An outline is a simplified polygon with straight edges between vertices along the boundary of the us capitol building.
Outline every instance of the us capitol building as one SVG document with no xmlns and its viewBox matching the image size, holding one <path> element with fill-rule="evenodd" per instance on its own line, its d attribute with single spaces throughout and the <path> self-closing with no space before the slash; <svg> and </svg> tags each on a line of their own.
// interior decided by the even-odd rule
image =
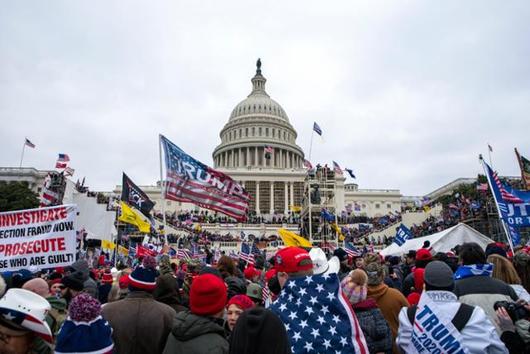
<svg viewBox="0 0 530 354">
<path fill-rule="evenodd" d="M 227 122 L 220 132 L 221 143 L 214 149 L 212 156 L 214 168 L 230 176 L 241 184 L 251 196 L 249 212 L 254 215 L 260 215 L 266 219 L 276 215 L 287 215 L 294 210 L 299 210 L 303 204 L 307 189 L 306 179 L 308 170 L 304 166 L 304 151 L 296 144 L 297 132 L 290 122 L 287 114 L 280 104 L 271 98 L 266 90 L 266 79 L 262 74 L 260 61 L 258 59 L 256 73 L 251 80 L 252 88 L 250 94 L 233 109 Z M 356 215 L 378 216 L 401 210 L 401 192 L 396 189 L 359 189 L 355 183 L 346 183 L 342 175 L 334 179 L 334 210 L 339 213 L 345 210 L 352 210 Z M 166 211 L 199 209 L 194 205 L 170 201 L 166 201 Z M 160 194 L 158 186 L 140 186 L 160 206 Z M 116 192 L 122 190 L 118 185 Z"/>
</svg>

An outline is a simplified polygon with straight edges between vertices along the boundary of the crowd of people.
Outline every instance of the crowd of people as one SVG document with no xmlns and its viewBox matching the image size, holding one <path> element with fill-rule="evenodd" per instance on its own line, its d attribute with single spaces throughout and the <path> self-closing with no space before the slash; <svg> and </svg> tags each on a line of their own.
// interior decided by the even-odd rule
<svg viewBox="0 0 530 354">
<path fill-rule="evenodd" d="M 434 339 L 453 333 L 456 343 L 464 348 L 461 353 L 525 353 L 530 351 L 530 248 L 521 248 L 512 254 L 504 244 L 494 243 L 483 249 L 476 243 L 459 244 L 450 252 L 434 252 L 427 242 L 422 248 L 404 255 L 383 257 L 375 252 L 353 257 L 339 247 L 329 260 L 321 249 L 281 248 L 269 259 L 258 255 L 253 262 L 225 255 L 210 262 L 173 258 L 165 254 L 135 258 L 133 264 L 116 268 L 103 256 L 92 262 L 81 258 L 68 267 L 35 271 L 23 270 L 1 273 L 0 282 L 0 353 L 292 353 L 319 352 L 319 348 L 326 348 L 325 352 L 354 352 L 355 348 L 368 353 L 418 353 L 415 326 L 432 327 Z M 317 290 L 334 279 L 339 285 L 340 296 L 324 293 L 322 299 L 334 304 L 346 299 L 358 332 L 351 339 L 334 336 L 337 327 L 326 325 L 323 317 L 314 312 L 325 311 L 317 291 L 314 298 L 303 297 L 306 289 L 296 284 L 307 283 Z M 425 307 L 420 307 L 428 296 L 435 315 L 452 323 L 450 332 L 433 319 L 425 320 Z M 316 326 L 305 339 L 301 334 L 312 318 L 330 332 L 327 340 Z M 289 303 L 293 304 L 295 311 L 284 311 Z M 302 312 L 307 317 L 297 318 Z"/>
</svg>

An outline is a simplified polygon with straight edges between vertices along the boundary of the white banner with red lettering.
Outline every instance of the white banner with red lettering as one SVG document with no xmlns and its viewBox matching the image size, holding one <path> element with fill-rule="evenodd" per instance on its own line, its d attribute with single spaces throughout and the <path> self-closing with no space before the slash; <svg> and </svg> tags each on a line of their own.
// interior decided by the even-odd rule
<svg viewBox="0 0 530 354">
<path fill-rule="evenodd" d="M 24 210 L 0 213 L 0 272 L 24 269 L 38 270 L 66 266 L 71 264 L 75 261 L 76 245 L 76 238 L 75 221 L 77 214 L 77 205 L 61 205 L 52 207 Z"/>
</svg>

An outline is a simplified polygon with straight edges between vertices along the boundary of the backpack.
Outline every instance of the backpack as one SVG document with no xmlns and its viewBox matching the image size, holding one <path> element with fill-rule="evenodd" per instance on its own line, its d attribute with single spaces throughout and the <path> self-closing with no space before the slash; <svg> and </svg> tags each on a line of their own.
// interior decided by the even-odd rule
<svg viewBox="0 0 530 354">
<path fill-rule="evenodd" d="M 452 323 L 459 332 L 465 327 L 471 316 L 474 310 L 474 307 L 466 304 L 462 303 L 451 321 Z M 416 311 L 418 306 L 414 305 L 407 309 L 407 315 L 410 322 L 413 326 Z"/>
</svg>

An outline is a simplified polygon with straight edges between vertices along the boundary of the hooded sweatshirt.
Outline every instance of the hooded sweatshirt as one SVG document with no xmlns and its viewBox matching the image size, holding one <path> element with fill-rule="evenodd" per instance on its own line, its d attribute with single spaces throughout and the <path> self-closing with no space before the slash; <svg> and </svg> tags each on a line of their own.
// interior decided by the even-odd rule
<svg viewBox="0 0 530 354">
<path fill-rule="evenodd" d="M 218 324 L 216 319 L 200 316 L 193 314 L 189 311 L 185 311 L 177 314 L 175 318 L 173 328 L 167 340 L 163 354 L 200 354 L 204 353 L 221 354 L 227 354 L 229 350 L 229 346 L 228 342 L 224 337 L 224 330 L 222 325 Z"/>
<path fill-rule="evenodd" d="M 375 300 L 390 328 L 392 333 L 393 343 L 393 353 L 399 353 L 395 343 L 395 338 L 396 340 L 399 324 L 399 313 L 402 307 L 408 307 L 409 305 L 406 298 L 404 297 L 402 293 L 395 289 L 389 287 L 385 284 L 381 284 L 368 286 L 368 292 L 367 297 Z"/>
<path fill-rule="evenodd" d="M 97 299 L 98 298 L 97 293 L 98 293 L 97 288 L 98 290 L 97 284 L 89 275 L 88 263 L 84 260 L 78 260 L 69 267 L 72 268 L 72 274 L 79 279 L 83 280 L 84 291 L 93 297 Z"/>
</svg>

